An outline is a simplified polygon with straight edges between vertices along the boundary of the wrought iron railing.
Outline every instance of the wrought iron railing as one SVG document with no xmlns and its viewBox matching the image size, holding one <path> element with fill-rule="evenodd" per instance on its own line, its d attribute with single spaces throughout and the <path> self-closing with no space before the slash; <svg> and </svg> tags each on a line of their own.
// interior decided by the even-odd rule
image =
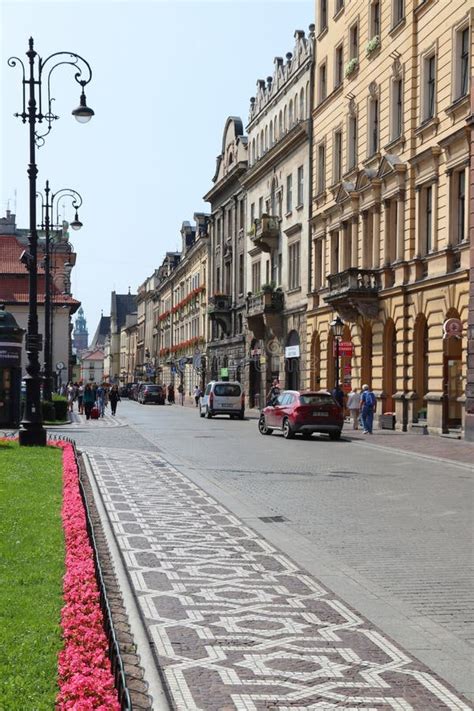
<svg viewBox="0 0 474 711">
<path fill-rule="evenodd" d="M 362 293 L 377 293 L 381 287 L 380 273 L 375 270 L 351 268 L 335 274 L 328 275 L 328 283 L 330 292 L 337 292 L 358 291 Z"/>
</svg>

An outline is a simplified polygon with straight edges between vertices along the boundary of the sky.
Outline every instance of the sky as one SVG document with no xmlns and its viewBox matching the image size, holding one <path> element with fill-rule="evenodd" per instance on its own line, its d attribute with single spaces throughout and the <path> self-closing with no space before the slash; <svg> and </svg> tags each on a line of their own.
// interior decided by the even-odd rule
<svg viewBox="0 0 474 711">
<path fill-rule="evenodd" d="M 295 29 L 306 30 L 314 18 L 314 0 L 147 0 L 42 1 L 0 0 L 0 217 L 8 208 L 17 215 L 17 227 L 29 227 L 27 166 L 29 159 L 28 125 L 12 115 L 22 111 L 22 76 L 19 68 L 6 65 L 10 55 L 27 61 L 28 38 L 33 36 L 37 52 L 43 59 L 58 51 L 74 52 L 88 60 L 94 76 L 86 88 L 87 103 L 96 113 L 88 124 L 79 124 L 70 113 L 79 103 L 80 88 L 69 65 L 56 68 L 50 77 L 55 113 L 60 116 L 36 155 L 39 190 L 48 178 L 53 193 L 65 187 L 79 191 L 84 201 L 79 215 L 84 227 L 70 236 L 78 258 L 72 274 L 72 294 L 82 302 L 91 339 L 102 313 L 109 316 L 111 291 L 136 293 L 137 288 L 160 265 L 166 251 L 180 249 L 180 228 L 183 220 L 193 221 L 193 213 L 210 209 L 201 197 L 210 189 L 227 116 L 240 116 L 246 126 L 250 99 L 255 93 L 257 80 L 273 74 L 273 59 L 293 50 Z M 71 221 L 75 215 L 69 203 L 59 201 L 60 217 Z"/>
</svg>

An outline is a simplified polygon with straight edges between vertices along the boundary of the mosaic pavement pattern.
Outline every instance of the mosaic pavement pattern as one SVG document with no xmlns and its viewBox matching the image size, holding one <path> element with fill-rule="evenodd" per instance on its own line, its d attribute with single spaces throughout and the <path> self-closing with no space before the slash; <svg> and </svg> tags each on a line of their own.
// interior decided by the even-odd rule
<svg viewBox="0 0 474 711">
<path fill-rule="evenodd" d="M 121 419 L 119 415 L 111 416 L 110 407 L 106 408 L 104 417 L 101 417 L 97 420 L 87 420 L 84 414 L 80 414 L 76 411 L 71 413 L 72 420 L 70 424 L 65 426 L 69 429 L 90 429 L 100 427 L 100 428 L 107 427 L 117 427 L 126 425 L 125 421 Z"/>
<path fill-rule="evenodd" d="M 87 452 L 120 546 L 175 710 L 184 711 L 341 711 L 435 711 L 445 709 L 464 711 L 472 708 L 455 691 L 317 581 L 156 454 L 92 448 Z"/>
</svg>

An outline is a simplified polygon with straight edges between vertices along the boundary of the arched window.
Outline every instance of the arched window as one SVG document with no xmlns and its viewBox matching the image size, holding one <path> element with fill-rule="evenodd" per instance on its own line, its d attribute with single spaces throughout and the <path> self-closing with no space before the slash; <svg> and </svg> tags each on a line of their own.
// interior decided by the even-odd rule
<svg viewBox="0 0 474 711">
<path fill-rule="evenodd" d="M 287 106 L 284 107 L 283 120 L 283 131 L 286 132 L 287 128 Z"/>
<path fill-rule="evenodd" d="M 288 128 L 292 128 L 291 127 L 293 124 L 293 100 L 290 100 L 289 104 L 288 119 Z"/>
<path fill-rule="evenodd" d="M 299 114 L 300 120 L 303 120 L 305 117 L 305 103 L 304 92 L 304 88 L 301 88 L 300 95 L 300 100 L 299 98 L 300 103 Z"/>
<path fill-rule="evenodd" d="M 273 121 L 271 121 L 270 124 L 270 133 L 269 137 L 270 141 L 270 147 L 272 147 L 274 142 L 273 135 Z"/>
<path fill-rule="evenodd" d="M 260 135 L 260 155 L 263 155 L 264 151 L 264 133 L 263 128 Z"/>
<path fill-rule="evenodd" d="M 427 402 L 425 398 L 428 391 L 428 382 L 429 374 L 428 369 L 429 331 L 427 321 L 424 314 L 419 314 L 415 320 L 414 333 L 414 350 L 413 354 L 414 360 L 413 366 L 414 376 L 414 388 L 416 395 L 416 399 L 414 402 L 413 417 L 414 421 L 425 420 L 427 415 Z"/>
<path fill-rule="evenodd" d="M 264 149 L 266 152 L 268 149 L 268 126 L 265 127 Z"/>
<path fill-rule="evenodd" d="M 279 136 L 278 136 L 280 139 L 283 133 L 283 115 L 281 110 L 280 109 L 279 116 Z"/>
<path fill-rule="evenodd" d="M 396 390 L 397 354 L 397 345 L 395 324 L 390 317 L 385 324 L 383 338 L 383 390 L 386 397 L 384 408 L 386 412 L 394 412 L 394 403 L 393 396 Z"/>
<path fill-rule="evenodd" d="M 251 162 L 255 162 L 256 160 L 256 146 L 255 137 L 252 141 L 251 161 Z"/>
<path fill-rule="evenodd" d="M 297 122 L 299 117 L 298 112 L 298 94 L 295 94 L 294 101 L 294 121 Z"/>
</svg>

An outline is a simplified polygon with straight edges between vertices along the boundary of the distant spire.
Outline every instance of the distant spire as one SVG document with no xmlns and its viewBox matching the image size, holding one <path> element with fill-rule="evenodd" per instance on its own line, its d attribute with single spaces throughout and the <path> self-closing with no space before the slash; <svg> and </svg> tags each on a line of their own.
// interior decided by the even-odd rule
<svg viewBox="0 0 474 711">
<path fill-rule="evenodd" d="M 131 295 L 131 288 L 129 285 L 128 290 L 128 295 Z"/>
</svg>

